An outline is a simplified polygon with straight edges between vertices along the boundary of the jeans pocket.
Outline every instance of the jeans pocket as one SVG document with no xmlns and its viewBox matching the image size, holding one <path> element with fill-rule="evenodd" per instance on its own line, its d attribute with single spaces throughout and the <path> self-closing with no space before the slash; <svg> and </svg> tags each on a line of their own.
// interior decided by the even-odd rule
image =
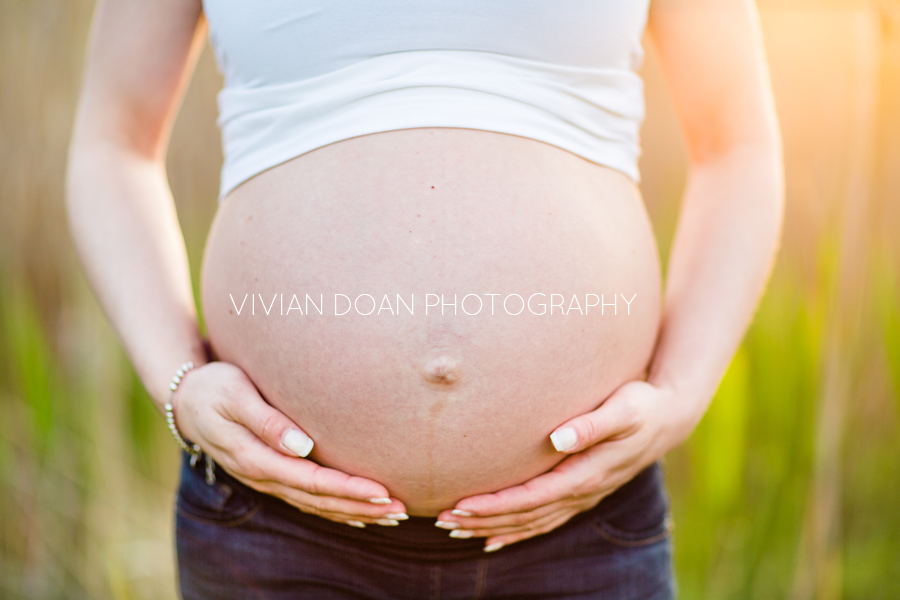
<svg viewBox="0 0 900 600">
<path fill-rule="evenodd" d="M 618 546 L 633 547 L 646 546 L 668 538 L 673 528 L 671 517 L 667 512 L 662 521 L 657 524 L 647 528 L 635 531 L 622 529 L 603 519 L 598 519 L 594 524 L 596 530 L 604 540 Z"/>
<path fill-rule="evenodd" d="M 673 528 L 668 499 L 663 483 L 662 473 L 659 465 L 653 465 L 633 480 L 621 488 L 609 510 L 599 513 L 592 521 L 593 528 L 603 540 L 618 546 L 632 547 L 649 545 L 668 538 Z"/>
<path fill-rule="evenodd" d="M 236 526 L 246 521 L 260 509 L 260 500 L 249 490 L 245 488 L 225 481 L 221 477 L 211 484 L 207 482 L 201 464 L 196 467 L 191 467 L 188 460 L 183 460 L 180 483 L 177 496 L 176 507 L 178 513 L 191 520 L 224 526 Z"/>
</svg>

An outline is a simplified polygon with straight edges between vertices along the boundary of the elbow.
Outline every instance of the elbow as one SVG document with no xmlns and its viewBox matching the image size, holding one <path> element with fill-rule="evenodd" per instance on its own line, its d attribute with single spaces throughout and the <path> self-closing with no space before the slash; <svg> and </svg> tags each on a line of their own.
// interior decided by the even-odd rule
<svg viewBox="0 0 900 600">
<path fill-rule="evenodd" d="M 75 125 L 68 149 L 65 177 L 65 203 L 71 219 L 72 212 L 82 210 L 85 203 L 89 203 L 102 190 L 117 186 L 123 178 L 128 178 L 134 174 L 151 172 L 164 176 L 165 169 L 164 154 L 148 144 L 139 143 L 129 136 L 106 127 L 97 127 L 82 122 Z"/>
<path fill-rule="evenodd" d="M 751 222 L 756 235 L 766 239 L 776 252 L 780 246 L 785 216 L 785 176 L 782 143 L 777 127 L 774 123 L 770 126 L 757 128 L 755 132 L 726 139 L 710 139 L 706 144 L 697 144 L 690 148 L 689 180 L 706 191 L 702 195 L 715 204 L 725 203 L 742 215 L 742 219 L 749 227 Z"/>
<path fill-rule="evenodd" d="M 762 197 L 772 203 L 779 211 L 783 210 L 785 182 L 783 148 L 780 134 L 777 124 L 773 119 L 760 124 L 754 130 L 737 133 L 733 132 L 729 135 L 707 136 L 688 145 L 689 163 L 689 172 L 691 176 L 703 173 L 715 174 L 717 178 L 739 179 L 734 184 L 741 185 L 748 185 L 759 192 Z"/>
<path fill-rule="evenodd" d="M 764 176 L 783 186 L 784 175 L 782 138 L 773 100 L 768 102 L 741 106 L 729 111 L 716 111 L 701 123 L 694 123 L 687 133 L 686 139 L 690 169 L 694 171 L 736 161 L 745 161 L 760 176 Z"/>
<path fill-rule="evenodd" d="M 77 113 L 68 149 L 66 175 L 66 197 L 71 199 L 80 195 L 73 192 L 85 185 L 89 186 L 116 177 L 123 167 L 138 164 L 164 171 L 165 153 L 165 140 L 159 127 L 150 127 L 143 125 L 151 119 L 138 111 L 127 111 L 120 108 L 109 107 L 82 97 Z"/>
<path fill-rule="evenodd" d="M 731 131 L 717 134 L 712 133 L 688 141 L 688 157 L 690 170 L 698 170 L 740 157 L 750 160 L 760 168 L 765 166 L 772 175 L 783 180 L 783 150 L 780 132 L 776 122 L 765 122 L 750 130 L 738 132 Z"/>
</svg>

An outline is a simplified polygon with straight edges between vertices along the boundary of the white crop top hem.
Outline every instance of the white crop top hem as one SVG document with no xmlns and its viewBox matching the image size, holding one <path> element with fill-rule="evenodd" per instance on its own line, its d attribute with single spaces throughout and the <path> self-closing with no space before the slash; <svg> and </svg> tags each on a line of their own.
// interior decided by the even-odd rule
<svg viewBox="0 0 900 600">
<path fill-rule="evenodd" d="M 627 69 L 564 66 L 489 52 L 446 50 L 418 50 L 382 54 L 316 77 L 288 84 L 257 87 L 225 87 L 218 96 L 225 163 L 221 173 L 220 202 L 237 186 L 261 172 L 323 146 L 359 136 L 395 130 L 428 127 L 466 128 L 515 135 L 547 143 L 601 165 L 616 169 L 638 183 L 639 129 L 644 117 L 643 83 L 638 73 Z"/>
</svg>

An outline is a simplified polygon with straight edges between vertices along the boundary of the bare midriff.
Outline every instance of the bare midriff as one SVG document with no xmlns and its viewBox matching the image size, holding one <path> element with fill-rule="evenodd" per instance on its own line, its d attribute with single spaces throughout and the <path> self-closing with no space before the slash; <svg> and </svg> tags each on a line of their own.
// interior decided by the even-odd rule
<svg viewBox="0 0 900 600">
<path fill-rule="evenodd" d="M 515 136 L 473 130 L 437 128 L 394 131 L 355 138 L 326 146 L 259 174 L 232 191 L 219 207 L 207 244 L 202 277 L 202 301 L 208 335 L 219 358 L 242 367 L 269 403 L 286 414 L 315 440 L 312 461 L 383 483 L 412 515 L 433 516 L 467 496 L 504 489 L 549 470 L 564 457 L 553 449 L 548 434 L 568 419 L 596 408 L 622 383 L 643 378 L 652 355 L 661 318 L 661 280 L 656 241 L 638 189 L 626 175 L 547 144 Z"/>
</svg>

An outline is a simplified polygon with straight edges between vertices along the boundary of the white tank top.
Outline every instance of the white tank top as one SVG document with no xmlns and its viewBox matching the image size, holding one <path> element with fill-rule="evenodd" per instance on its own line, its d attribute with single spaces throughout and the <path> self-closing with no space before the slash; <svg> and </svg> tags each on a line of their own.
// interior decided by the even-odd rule
<svg viewBox="0 0 900 600">
<path fill-rule="evenodd" d="M 218 96 L 224 155 L 219 201 L 240 183 L 271 167 L 328 144 L 365 134 L 419 127 L 456 127 L 512 134 L 551 144 L 638 180 L 639 132 L 644 114 L 643 84 L 637 72 L 643 58 L 641 39 L 645 27 L 649 0 L 292 0 L 203 0 L 212 45 L 226 84 Z"/>
</svg>

